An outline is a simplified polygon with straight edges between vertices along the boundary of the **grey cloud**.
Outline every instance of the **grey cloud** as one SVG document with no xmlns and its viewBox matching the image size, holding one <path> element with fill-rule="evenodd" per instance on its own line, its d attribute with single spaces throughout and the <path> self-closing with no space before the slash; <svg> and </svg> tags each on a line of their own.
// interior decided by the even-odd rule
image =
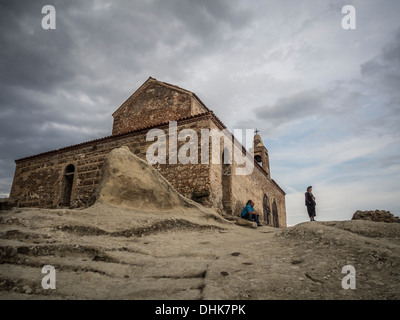
<svg viewBox="0 0 400 320">
<path fill-rule="evenodd" d="M 344 131 L 350 134 L 362 135 L 377 134 L 381 135 L 399 132 L 398 125 L 400 118 L 399 112 L 400 108 L 400 68 L 400 30 L 392 40 L 383 47 L 380 54 L 374 58 L 360 65 L 361 77 L 358 79 L 338 80 L 330 84 L 329 88 L 322 90 L 313 89 L 300 92 L 278 99 L 274 104 L 253 109 L 256 116 L 255 123 L 258 127 L 262 127 L 270 134 L 282 127 L 290 125 L 293 121 L 303 121 L 312 116 L 325 121 L 334 121 L 337 131 Z"/>
<path fill-rule="evenodd" d="M 400 28 L 396 34 L 394 39 L 383 48 L 380 55 L 364 63 L 360 66 L 362 75 L 365 80 L 369 80 L 383 90 L 392 92 L 398 92 L 398 88 L 400 88 Z"/>
<path fill-rule="evenodd" d="M 322 94 L 317 91 L 304 91 L 293 95 L 279 99 L 274 105 L 262 107 L 255 109 L 256 116 L 267 120 L 279 123 L 311 117 L 322 107 L 324 98 Z"/>
<path fill-rule="evenodd" d="M 399 28 L 393 40 L 383 47 L 381 53 L 374 58 L 364 63 L 360 66 L 362 76 L 371 95 L 381 97 L 381 108 L 379 113 L 371 124 L 373 127 L 380 126 L 393 134 L 398 134 L 400 131 L 399 125 L 400 119 L 400 58 L 400 30 Z"/>
<path fill-rule="evenodd" d="M 156 6 L 159 7 L 161 12 L 168 12 L 168 16 L 181 21 L 185 27 L 187 27 L 192 34 L 202 38 L 207 37 L 219 30 L 216 27 L 221 24 L 225 24 L 229 26 L 233 29 L 237 29 L 242 27 L 247 24 L 250 20 L 251 15 L 250 11 L 240 8 L 240 1 L 233 1 L 223 0 L 219 1 L 209 0 L 202 1 L 192 0 L 175 0 L 167 2 L 160 0 L 156 2 Z"/>
<path fill-rule="evenodd" d="M 41 8 L 44 2 L 24 2 L 23 6 L 19 1 L 15 2 L 2 2 L 0 25 L 1 29 L 7 31 L 0 34 L 0 41 L 2 49 L 0 52 L 0 60 L 5 62 L 0 65 L 0 71 L 1 75 L 0 79 L 2 87 L 7 89 L 11 86 L 15 86 L 33 89 L 53 88 L 57 84 L 64 83 L 73 78 L 75 73 L 81 68 L 79 61 L 75 61 L 70 55 L 73 45 L 73 40 L 70 35 L 61 28 L 50 31 L 44 31 L 41 27 L 41 20 L 43 16 L 41 13 Z"/>
<path fill-rule="evenodd" d="M 0 3 L 0 27 L 3 31 L 0 35 L 0 112 L 0 151 L 2 163 L 1 180 L 10 182 L 14 166 L 14 159 L 105 136 L 111 133 L 112 120 L 111 113 L 149 76 L 172 82 L 188 77 L 185 70 L 205 53 L 224 45 L 220 35 L 245 27 L 250 20 L 250 11 L 239 8 L 240 1 L 127 1 L 58 1 L 54 0 L 16 1 L 7 0 Z M 57 30 L 42 30 L 41 25 L 41 8 L 46 4 L 54 5 L 57 13 Z M 9 192 L 1 186 L 0 192 Z"/>
</svg>

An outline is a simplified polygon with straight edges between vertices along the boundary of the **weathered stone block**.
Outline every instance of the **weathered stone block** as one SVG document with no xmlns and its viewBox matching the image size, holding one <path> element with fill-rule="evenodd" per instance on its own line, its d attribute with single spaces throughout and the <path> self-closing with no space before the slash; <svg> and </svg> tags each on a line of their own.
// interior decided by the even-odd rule
<svg viewBox="0 0 400 320">
<path fill-rule="evenodd" d="M 250 221 L 242 218 L 238 218 L 240 219 L 236 220 L 235 224 L 241 226 L 243 226 L 253 228 L 257 228 L 257 223 L 253 221 Z"/>
</svg>

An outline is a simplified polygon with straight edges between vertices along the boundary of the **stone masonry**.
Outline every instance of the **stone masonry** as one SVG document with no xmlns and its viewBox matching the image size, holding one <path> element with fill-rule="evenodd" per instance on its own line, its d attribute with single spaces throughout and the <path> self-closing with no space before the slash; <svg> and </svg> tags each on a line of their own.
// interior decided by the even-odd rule
<svg viewBox="0 0 400 320">
<path fill-rule="evenodd" d="M 163 130 L 168 141 L 169 121 L 177 121 L 177 130 L 192 129 L 201 137 L 201 129 L 211 129 L 222 130 L 227 128 L 212 111 L 208 109 L 194 93 L 170 84 L 164 83 L 150 77 L 145 83 L 113 113 L 114 122 L 111 136 L 16 160 L 16 168 L 10 196 L 20 207 L 41 207 L 45 208 L 68 207 L 84 207 L 92 204 L 92 196 L 99 181 L 99 175 L 106 155 L 115 148 L 127 145 L 131 151 L 142 159 L 146 159 L 146 151 L 155 141 L 145 141 L 148 131 L 155 128 Z M 256 203 L 255 207 L 264 214 L 264 223 L 277 227 L 286 227 L 285 193 L 270 176 L 268 153 L 261 140 L 260 136 L 256 134 L 254 149 L 254 169 L 252 175 L 242 176 L 232 174 L 237 166 L 234 162 L 230 164 L 201 164 L 199 151 L 199 164 L 169 164 L 167 142 L 167 163 L 153 165 L 172 185 L 181 194 L 207 206 L 222 210 L 227 214 L 239 215 L 247 200 L 251 199 Z M 178 150 L 186 142 L 178 141 Z M 210 143 L 210 154 L 214 151 Z M 224 151 L 221 147 L 221 158 Z M 200 138 L 198 144 L 200 149 Z"/>
</svg>

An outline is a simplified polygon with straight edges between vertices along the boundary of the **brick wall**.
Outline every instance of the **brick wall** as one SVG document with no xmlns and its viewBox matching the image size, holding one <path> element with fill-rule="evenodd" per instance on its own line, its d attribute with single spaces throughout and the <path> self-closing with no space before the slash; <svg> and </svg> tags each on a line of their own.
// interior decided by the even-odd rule
<svg viewBox="0 0 400 320">
<path fill-rule="evenodd" d="M 74 177 L 70 203 L 72 207 L 80 207 L 88 204 L 99 181 L 100 171 L 106 155 L 113 149 L 125 145 L 129 147 L 132 152 L 142 159 L 146 159 L 146 151 L 153 141 L 146 141 L 147 130 L 114 137 L 109 137 L 99 141 L 94 141 L 52 152 L 16 161 L 15 174 L 10 197 L 19 197 L 19 206 L 42 207 L 57 207 L 62 197 L 64 172 L 66 167 L 71 164 L 75 167 Z M 179 160 L 177 165 L 159 164 L 153 165 L 172 185 L 177 191 L 189 198 L 196 197 L 199 202 L 208 203 L 204 195 L 209 195 L 210 186 L 208 165 L 179 164 Z M 178 123 L 178 131 L 185 129 L 194 129 L 200 136 L 200 129 L 209 125 L 209 117 L 203 117 L 194 121 L 189 121 Z M 162 127 L 168 139 L 168 125 Z M 169 149 L 167 144 L 167 162 Z M 184 143 L 179 141 L 178 147 Z"/>
<path fill-rule="evenodd" d="M 287 227 L 286 217 L 285 194 L 274 181 L 267 177 L 263 170 L 254 163 L 254 169 L 252 174 L 248 175 L 236 175 L 235 173 L 238 166 L 234 160 L 230 169 L 231 181 L 228 185 L 223 183 L 223 171 L 228 171 L 227 166 L 223 167 L 222 161 L 221 164 L 212 164 L 210 170 L 210 176 L 211 194 L 210 201 L 213 207 L 219 208 L 233 215 L 239 216 L 247 201 L 251 199 L 255 202 L 255 209 L 263 213 L 263 205 L 264 195 L 268 196 L 270 211 L 272 214 L 274 201 L 275 201 L 278 214 L 278 227 Z M 223 204 L 224 188 L 232 189 L 224 192 L 231 193 L 230 201 L 230 205 Z M 221 138 L 220 151 L 222 160 L 223 145 L 223 141 Z M 270 225 L 274 226 L 272 216 L 270 220 Z M 217 128 L 213 123 L 212 128 Z M 225 176 L 225 180 L 230 178 Z M 265 216 L 265 221 L 267 220 Z"/>
<path fill-rule="evenodd" d="M 203 113 L 207 111 L 190 92 L 169 86 L 154 80 L 147 83 L 142 87 L 113 114 L 114 119 L 112 135 L 114 135 L 135 130 L 146 127 L 152 126 L 167 121 L 171 121 Z"/>
<path fill-rule="evenodd" d="M 63 180 L 66 167 L 72 163 L 75 169 L 70 202 L 71 207 L 81 207 L 89 204 L 95 189 L 99 182 L 100 172 L 105 157 L 112 149 L 125 145 L 129 147 L 131 152 L 146 160 L 146 151 L 153 141 L 146 141 L 147 129 L 122 135 L 106 137 L 97 141 L 93 141 L 16 161 L 16 170 L 10 197 L 19 197 L 19 206 L 42 207 L 57 207 L 61 202 L 64 187 Z M 198 153 L 198 164 L 179 164 L 173 165 L 168 163 L 169 144 L 166 143 L 167 164 L 155 164 L 154 166 L 171 184 L 178 192 L 207 206 L 211 206 L 227 210 L 227 199 L 223 192 L 223 185 L 222 164 L 201 164 L 201 149 Z M 264 194 L 268 196 L 272 213 L 272 205 L 274 201 L 277 207 L 280 227 L 286 227 L 285 195 L 275 183 L 266 177 L 261 168 L 255 167 L 253 173 L 247 176 L 233 175 L 237 164 L 233 163 L 230 184 L 229 206 L 232 214 L 239 215 L 248 199 L 252 199 L 256 204 L 256 209 L 262 212 L 262 206 Z M 178 121 L 178 133 L 183 129 L 193 129 L 198 135 L 198 146 L 200 149 L 201 139 L 201 128 L 207 128 L 221 129 L 221 125 L 211 114 L 197 116 L 184 120 Z M 164 131 L 168 140 L 168 124 L 157 127 Z M 177 142 L 178 150 L 187 142 Z M 221 154 L 223 151 L 223 142 L 221 138 Z M 210 147 L 210 163 L 212 159 L 211 155 L 212 147 Z"/>
</svg>

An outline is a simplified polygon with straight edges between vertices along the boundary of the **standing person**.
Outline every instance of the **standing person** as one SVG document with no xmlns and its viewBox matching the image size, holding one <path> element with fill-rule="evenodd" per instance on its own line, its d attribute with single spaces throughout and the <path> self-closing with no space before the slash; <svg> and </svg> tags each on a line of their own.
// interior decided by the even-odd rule
<svg viewBox="0 0 400 320">
<path fill-rule="evenodd" d="M 248 200 L 245 207 L 243 209 L 241 213 L 241 217 L 250 221 L 254 221 L 253 220 L 257 223 L 257 226 L 261 226 L 260 222 L 259 221 L 259 214 L 258 212 L 254 210 L 254 203 L 252 200 Z"/>
<path fill-rule="evenodd" d="M 314 195 L 312 193 L 312 186 L 310 186 L 307 188 L 307 192 L 305 194 L 305 204 L 307 207 L 307 211 L 310 218 L 310 221 L 315 221 L 316 211 L 315 209 L 316 203 Z"/>
</svg>

